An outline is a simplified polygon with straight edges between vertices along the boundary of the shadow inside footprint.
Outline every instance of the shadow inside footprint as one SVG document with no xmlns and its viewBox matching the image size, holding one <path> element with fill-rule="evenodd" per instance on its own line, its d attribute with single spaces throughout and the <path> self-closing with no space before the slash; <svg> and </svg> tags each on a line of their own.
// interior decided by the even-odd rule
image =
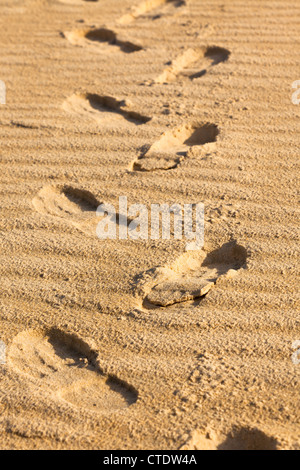
<svg viewBox="0 0 300 470">
<path fill-rule="evenodd" d="M 127 407 L 136 402 L 138 395 L 136 390 L 128 384 L 111 375 L 104 375 L 99 365 L 97 353 L 84 341 L 75 335 L 66 333 L 57 329 L 52 329 L 47 332 L 29 330 L 21 333 L 14 339 L 9 352 L 9 364 L 21 374 L 29 375 L 35 380 L 46 393 L 51 393 L 53 397 L 63 399 L 78 407 L 100 412 L 109 412 Z"/>
<path fill-rule="evenodd" d="M 217 450 L 277 450 L 278 445 L 277 440 L 273 437 L 267 435 L 263 432 L 258 429 L 254 428 L 248 428 L 238 428 L 233 430 L 222 443 L 218 446 Z"/>
<path fill-rule="evenodd" d="M 222 62 L 224 62 L 228 59 L 230 55 L 230 51 L 224 48 L 216 46 L 211 46 L 206 48 L 204 55 L 204 57 L 211 59 L 211 63 L 212 65 L 216 65 Z"/>
<path fill-rule="evenodd" d="M 122 52 L 129 53 L 140 51 L 143 49 L 142 47 L 129 41 L 123 40 L 118 39 L 117 35 L 114 31 L 104 28 L 95 29 L 88 31 L 85 35 L 86 38 L 92 41 L 101 42 L 106 42 L 112 45 L 118 46 Z"/>
<path fill-rule="evenodd" d="M 95 197 L 92 193 L 86 190 L 80 189 L 65 185 L 61 191 L 66 197 L 69 201 L 80 208 L 84 212 L 94 212 L 99 204 L 98 200 Z"/>
<path fill-rule="evenodd" d="M 146 123 L 150 121 L 151 117 L 146 116 L 136 112 L 126 100 L 119 100 L 110 96 L 106 96 L 90 93 L 86 93 L 84 94 L 74 94 L 65 101 L 62 106 L 65 111 L 85 117 L 91 118 L 103 126 L 111 126 L 117 123 L 118 125 L 122 124 L 122 121 L 128 122 L 138 126 Z"/>
<path fill-rule="evenodd" d="M 154 83 L 161 84 L 165 84 L 170 83 L 179 78 L 193 80 L 204 76 L 209 70 L 211 68 L 222 62 L 226 62 L 230 55 L 230 51 L 224 48 L 217 46 L 210 46 L 186 50 L 183 54 L 179 55 L 154 81 Z"/>
<path fill-rule="evenodd" d="M 106 43 L 110 46 L 115 46 L 119 48 L 122 52 L 126 53 L 130 53 L 137 52 L 143 50 L 143 47 L 139 45 L 125 39 L 120 39 L 116 32 L 113 31 L 113 30 L 102 27 L 103 28 L 82 29 L 78 29 L 68 32 L 62 33 L 62 36 L 68 39 L 69 42 L 74 45 L 82 45 L 80 46 L 88 45 L 89 42 L 98 43 Z"/>
<path fill-rule="evenodd" d="M 201 300 L 211 289 L 222 276 L 232 277 L 236 274 L 238 270 L 245 266 L 247 255 L 245 248 L 233 241 L 225 244 L 220 248 L 206 255 L 203 250 L 198 254 L 185 253 L 171 266 L 167 268 L 159 270 L 154 285 L 144 299 L 143 305 L 145 308 L 166 307 L 185 302 Z"/>
<path fill-rule="evenodd" d="M 196 127 L 196 125 L 192 131 L 192 132 L 188 137 L 183 143 L 185 145 L 190 146 L 188 147 L 194 146 L 198 146 L 203 145 L 207 143 L 215 142 L 217 137 L 219 133 L 218 128 L 215 124 L 206 123 L 206 124 Z"/>
<path fill-rule="evenodd" d="M 192 80 L 203 77 L 207 72 L 207 70 L 205 69 L 203 70 L 202 70 L 193 74 L 191 74 L 189 78 Z"/>
<path fill-rule="evenodd" d="M 135 171 L 144 171 L 167 170 L 176 168 L 179 164 L 187 155 L 189 148 L 196 146 L 201 146 L 210 143 L 216 142 L 219 130 L 217 125 L 210 123 L 203 123 L 195 122 L 190 124 L 186 124 L 170 131 L 164 133 L 157 142 L 156 142 L 133 163 L 132 169 Z"/>
<path fill-rule="evenodd" d="M 235 427 L 229 432 L 227 436 L 217 434 L 211 431 L 204 433 L 197 430 L 191 433 L 189 438 L 186 442 L 179 450 L 185 450 L 278 450 L 278 443 L 275 438 L 266 434 L 257 428 L 243 427 Z"/>
<path fill-rule="evenodd" d="M 101 204 L 91 192 L 66 185 L 60 186 L 48 185 L 42 188 L 32 202 L 35 209 L 41 214 L 54 216 L 63 219 L 83 232 L 92 235 L 96 235 L 96 228 L 98 220 L 96 214 L 97 207 Z"/>
<path fill-rule="evenodd" d="M 92 193 L 86 190 L 73 187 L 67 185 L 59 186 L 45 185 L 33 200 L 32 203 L 37 212 L 41 214 L 54 216 L 64 220 L 68 223 L 87 235 L 96 237 L 98 224 L 103 222 L 103 218 L 108 218 L 112 224 L 125 227 L 130 227 L 132 230 L 137 228 L 138 224 L 132 217 L 124 215 L 114 210 L 111 212 L 111 205 L 104 202 L 100 202 Z M 104 227 L 107 222 L 104 220 Z"/>
<path fill-rule="evenodd" d="M 140 124 L 144 124 L 150 121 L 151 119 L 150 117 L 142 115 L 141 114 L 127 108 L 125 101 L 119 101 L 113 97 L 96 95 L 97 94 L 86 94 L 86 99 L 90 102 L 91 107 L 99 111 L 108 111 L 117 113 L 122 115 L 125 119 L 138 125 Z"/>
<path fill-rule="evenodd" d="M 204 64 L 206 61 L 206 67 L 200 70 L 196 71 L 194 69 L 198 67 L 197 61 L 192 65 L 192 69 L 183 70 L 183 75 L 187 76 L 191 80 L 197 79 L 202 77 L 209 71 L 210 67 L 214 67 L 220 63 L 225 62 L 229 59 L 230 51 L 224 48 L 216 46 L 207 47 L 204 51 L 203 58 Z"/>
</svg>

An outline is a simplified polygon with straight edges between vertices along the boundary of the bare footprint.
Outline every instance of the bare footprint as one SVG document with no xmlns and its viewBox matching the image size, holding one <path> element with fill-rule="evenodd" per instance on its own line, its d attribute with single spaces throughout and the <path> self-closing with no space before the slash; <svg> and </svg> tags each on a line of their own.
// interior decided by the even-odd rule
<svg viewBox="0 0 300 470">
<path fill-rule="evenodd" d="M 99 218 L 96 217 L 96 210 L 100 203 L 89 191 L 74 188 L 66 185 L 62 186 L 57 186 L 47 185 L 42 188 L 36 197 L 32 201 L 34 208 L 41 214 L 54 216 L 63 219 L 78 229 L 86 234 L 96 236 L 96 229 Z"/>
<path fill-rule="evenodd" d="M 131 53 L 139 51 L 143 49 L 140 45 L 136 44 L 125 39 L 120 39 L 118 35 L 112 30 L 105 28 L 92 28 L 88 29 L 78 29 L 68 32 L 63 33 L 64 37 L 69 40 L 70 43 L 74 45 L 84 46 L 85 45 L 106 45 L 110 51 L 110 46 L 115 46 L 120 50 L 125 53 Z M 103 50 L 105 51 L 105 47 Z"/>
<path fill-rule="evenodd" d="M 76 188 L 66 185 L 45 185 L 39 192 L 35 198 L 33 198 L 32 203 L 37 212 L 44 215 L 48 215 L 62 219 L 67 223 L 73 226 L 82 232 L 90 236 L 96 237 L 98 224 L 104 219 L 104 226 L 109 218 L 118 226 L 130 226 L 132 230 L 136 223 L 133 218 L 123 215 L 117 212 L 110 213 L 111 204 L 106 202 L 99 202 L 92 193 L 86 190 Z M 96 210 L 101 205 L 102 210 L 101 213 Z"/>
<path fill-rule="evenodd" d="M 97 95 L 97 94 L 86 93 L 84 94 L 74 94 L 63 103 L 63 109 L 68 112 L 74 114 L 78 114 L 84 117 L 91 118 L 104 127 L 108 127 L 113 124 L 122 126 L 130 124 L 139 125 L 144 124 L 150 121 L 151 117 L 143 115 L 133 110 L 130 101 L 120 100 L 113 97 Z"/>
<path fill-rule="evenodd" d="M 53 398 L 63 399 L 77 407 L 103 413 L 126 408 L 136 402 L 138 394 L 133 388 L 114 377 L 104 375 L 101 370 L 96 352 L 85 342 L 76 336 L 68 334 L 56 329 L 52 329 L 48 332 L 30 330 L 20 333 L 15 337 L 9 350 L 8 363 L 19 375 L 29 376 L 34 380 L 35 384 L 45 391 L 45 395 L 49 392 Z"/>
<path fill-rule="evenodd" d="M 230 51 L 221 47 L 215 46 L 206 47 L 193 49 L 189 49 L 175 59 L 154 82 L 158 84 L 166 83 L 170 83 L 174 81 L 178 78 L 186 78 L 190 80 L 194 80 L 205 75 L 210 68 L 222 62 L 227 61 L 230 55 Z"/>
<path fill-rule="evenodd" d="M 243 427 L 235 427 L 229 432 L 227 436 L 219 435 L 212 431 L 203 432 L 196 430 L 192 433 L 187 441 L 179 450 L 277 450 L 278 444 L 276 438 L 268 435 L 257 428 Z"/>
<path fill-rule="evenodd" d="M 219 133 L 217 125 L 209 123 L 204 123 L 194 122 L 189 124 L 185 124 L 175 129 L 166 132 L 161 136 L 159 140 L 152 145 L 149 150 L 142 154 L 132 165 L 132 169 L 136 171 L 144 171 L 167 170 L 176 168 L 181 161 L 185 158 L 190 148 L 194 146 L 201 146 L 210 143 L 215 142 Z"/>
<path fill-rule="evenodd" d="M 128 24 L 132 22 L 142 16 L 149 15 L 152 20 L 159 18 L 164 15 L 175 14 L 176 10 L 181 7 L 186 5 L 186 0 L 147 0 L 142 2 L 138 5 L 132 9 L 131 13 L 125 14 L 119 19 L 118 23 L 123 24 Z"/>
<path fill-rule="evenodd" d="M 240 269 L 246 266 L 246 260 L 247 256 L 246 249 L 239 245 L 234 240 L 223 245 L 222 247 L 207 254 L 204 250 L 197 252 L 190 252 L 182 254 L 170 267 L 158 268 L 155 272 L 152 282 L 148 286 L 144 286 L 145 295 L 143 304 L 145 308 L 166 307 L 181 303 L 198 299 L 206 295 L 217 282 L 224 276 L 229 277 L 235 276 Z"/>
<path fill-rule="evenodd" d="M 60 2 L 60 3 L 76 5 L 80 5 L 88 3 L 95 3 L 99 1 L 100 0 L 59 0 Z"/>
</svg>

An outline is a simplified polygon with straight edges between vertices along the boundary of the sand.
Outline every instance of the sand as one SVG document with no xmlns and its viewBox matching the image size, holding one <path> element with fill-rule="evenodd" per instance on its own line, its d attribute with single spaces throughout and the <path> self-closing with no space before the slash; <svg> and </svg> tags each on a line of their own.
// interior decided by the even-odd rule
<svg viewBox="0 0 300 470">
<path fill-rule="evenodd" d="M 300 3 L 289 0 L 188 0 L 184 1 L 140 0 L 0 0 L 0 78 L 7 86 L 6 104 L 0 104 L 1 143 L 0 308 L 1 340 L 5 347 L 5 359 L 0 366 L 0 449 L 300 449 L 299 408 L 300 363 L 295 349 L 300 338 L 299 292 L 299 129 L 300 107 L 292 103 L 293 83 L 300 79 L 297 47 L 300 37 Z M 186 251 L 186 240 L 98 239 L 96 207 L 103 202 L 117 208 L 120 195 L 128 197 L 128 204 L 205 204 L 205 243 L 202 250 Z M 122 226 L 120 213 L 116 220 Z"/>
</svg>

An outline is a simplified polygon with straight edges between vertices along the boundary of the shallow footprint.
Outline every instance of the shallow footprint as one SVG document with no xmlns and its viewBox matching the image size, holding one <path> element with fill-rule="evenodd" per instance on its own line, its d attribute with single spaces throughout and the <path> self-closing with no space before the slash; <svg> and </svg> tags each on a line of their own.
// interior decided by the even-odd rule
<svg viewBox="0 0 300 470">
<path fill-rule="evenodd" d="M 197 253 L 193 252 L 185 253 L 178 258 L 171 266 L 164 268 L 158 268 L 155 273 L 154 280 L 150 289 L 144 299 L 143 307 L 150 308 L 154 308 L 155 306 L 166 307 L 184 302 L 191 301 L 202 297 L 207 294 L 220 278 L 225 276 L 230 277 L 236 275 L 238 270 L 245 267 L 247 255 L 246 249 L 234 241 L 224 244 L 222 247 L 207 254 L 202 250 Z"/>
<path fill-rule="evenodd" d="M 224 48 L 216 46 L 208 46 L 208 47 L 189 49 L 175 59 L 154 82 L 159 84 L 166 83 L 170 83 L 174 81 L 178 78 L 185 78 L 192 80 L 199 78 L 206 74 L 210 68 L 222 62 L 227 61 L 230 55 L 230 51 Z"/>
<path fill-rule="evenodd" d="M 100 1 L 98 0 L 59 0 L 60 2 L 61 3 L 73 5 L 82 5 L 88 3 L 94 3 Z"/>
<path fill-rule="evenodd" d="M 86 93 L 84 94 L 74 94 L 63 103 L 63 109 L 68 112 L 74 114 L 78 114 L 84 117 L 91 118 L 104 127 L 108 127 L 113 124 L 120 125 L 128 125 L 128 123 L 136 125 L 141 125 L 151 121 L 150 117 L 143 115 L 133 110 L 130 102 L 123 100 L 119 100 L 113 97 L 97 95 L 97 94 Z"/>
<path fill-rule="evenodd" d="M 32 377 L 36 385 L 51 393 L 56 398 L 61 398 L 78 407 L 99 412 L 109 412 L 126 408 L 137 401 L 137 393 L 133 388 L 114 377 L 104 375 L 99 367 L 97 354 L 88 344 L 76 336 L 68 334 L 56 329 L 52 329 L 48 332 L 30 330 L 24 331 L 15 337 L 9 350 L 8 359 L 9 365 L 20 374 Z"/>
<path fill-rule="evenodd" d="M 143 49 L 142 46 L 121 38 L 112 30 L 105 28 L 92 28 L 88 29 L 78 29 L 68 32 L 63 33 L 64 37 L 68 39 L 71 44 L 76 45 L 90 45 L 105 44 L 109 46 L 115 46 L 125 53 L 131 53 L 139 51 Z"/>
<path fill-rule="evenodd" d="M 134 21 L 140 17 L 151 13 L 151 19 L 153 20 L 157 19 L 166 14 L 175 14 L 176 10 L 181 7 L 186 5 L 186 0 L 147 0 L 142 2 L 138 5 L 136 7 L 132 8 L 132 12 L 124 15 L 118 20 L 118 24 L 128 24 Z"/>
<path fill-rule="evenodd" d="M 217 125 L 209 123 L 204 123 L 194 122 L 189 124 L 185 124 L 175 129 L 166 132 L 151 146 L 149 150 L 142 154 L 132 165 L 132 169 L 136 171 L 145 171 L 166 170 L 176 168 L 181 161 L 185 158 L 190 148 L 196 146 L 201 146 L 210 143 L 215 142 L 219 133 Z"/>
<path fill-rule="evenodd" d="M 97 200 L 93 194 L 88 191 L 65 185 L 61 186 L 47 185 L 42 188 L 32 202 L 35 209 L 42 214 L 58 217 L 64 219 L 69 223 L 78 229 L 87 234 L 96 236 L 96 229 L 99 219 L 96 215 L 96 209 L 101 203 Z"/>
</svg>

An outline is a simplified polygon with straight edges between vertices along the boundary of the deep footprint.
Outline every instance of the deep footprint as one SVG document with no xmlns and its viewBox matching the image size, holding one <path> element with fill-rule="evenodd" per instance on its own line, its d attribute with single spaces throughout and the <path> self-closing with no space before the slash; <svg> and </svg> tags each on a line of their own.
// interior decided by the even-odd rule
<svg viewBox="0 0 300 470">
<path fill-rule="evenodd" d="M 236 275 L 238 270 L 245 267 L 247 255 L 245 248 L 233 241 L 225 244 L 219 249 L 213 251 L 207 254 L 202 250 L 200 253 L 186 253 L 181 256 L 169 267 L 157 269 L 151 289 L 144 298 L 144 307 L 148 308 L 159 307 L 166 307 L 185 302 L 199 299 L 207 294 L 220 278 L 225 276 L 230 277 Z"/>
<path fill-rule="evenodd" d="M 68 334 L 56 329 L 52 329 L 47 333 L 31 330 L 20 333 L 14 339 L 9 351 L 8 361 L 10 366 L 20 374 L 32 377 L 37 385 L 55 397 L 63 399 L 75 406 L 103 413 L 126 408 L 136 402 L 138 394 L 133 388 L 114 377 L 104 375 L 99 367 L 97 353 L 90 348 L 88 344 L 76 336 Z"/>
<path fill-rule="evenodd" d="M 270 436 L 256 428 L 240 427 L 236 427 L 226 436 L 220 436 L 212 432 L 202 433 L 199 431 L 194 431 L 188 440 L 179 450 L 278 450 L 278 443 L 275 437 Z"/>
<path fill-rule="evenodd" d="M 193 49 L 189 49 L 172 62 L 170 66 L 165 69 L 164 71 L 154 82 L 159 84 L 172 82 L 179 78 L 193 80 L 201 77 L 207 73 L 210 68 L 222 62 L 227 61 L 231 52 L 224 48 L 216 46 L 210 46 L 205 48 Z"/>
<path fill-rule="evenodd" d="M 99 43 L 101 44 L 105 43 L 111 46 L 117 46 L 122 52 L 127 53 L 131 53 L 139 51 L 143 49 L 142 46 L 133 43 L 124 39 L 120 39 L 114 31 L 109 29 L 103 28 L 97 29 L 79 29 L 69 32 L 62 33 L 68 39 L 71 44 L 76 45 L 95 44 Z"/>
<path fill-rule="evenodd" d="M 141 125 L 150 121 L 151 117 L 143 115 L 133 110 L 131 104 L 124 100 L 118 100 L 114 97 L 97 95 L 98 94 L 85 93 L 87 94 L 75 94 L 68 98 L 63 104 L 63 109 L 70 113 L 77 114 L 94 119 L 97 123 L 108 126 L 112 124 L 122 124 L 122 121 L 136 125 Z"/>
<path fill-rule="evenodd" d="M 157 19 L 166 14 L 174 14 L 178 8 L 182 7 L 186 5 L 186 0 L 148 0 L 142 2 L 137 6 L 133 8 L 131 13 L 126 14 L 121 17 L 118 22 L 121 24 L 128 24 L 136 20 L 140 17 L 147 15 L 150 15 L 150 18 L 153 20 Z"/>
<path fill-rule="evenodd" d="M 142 154 L 132 165 L 132 169 L 136 171 L 144 171 L 167 170 L 176 168 L 181 161 L 185 158 L 190 148 L 194 146 L 201 146 L 210 143 L 215 142 L 219 133 L 217 125 L 209 123 L 201 123 L 195 122 L 190 124 L 186 124 L 170 131 L 165 132 L 158 141 L 153 144 L 147 152 Z"/>
<path fill-rule="evenodd" d="M 34 207 L 39 213 L 53 216 L 61 218 L 83 232 L 90 235 L 96 235 L 96 228 L 99 221 L 96 215 L 96 209 L 102 203 L 97 200 L 93 194 L 88 191 L 71 187 L 66 185 L 62 186 L 55 186 L 47 185 L 42 188 L 36 197 L 32 201 Z"/>
<path fill-rule="evenodd" d="M 233 429 L 224 441 L 218 446 L 218 450 L 277 450 L 278 444 L 277 440 L 273 437 L 266 434 L 257 428 L 238 427 Z"/>
</svg>

